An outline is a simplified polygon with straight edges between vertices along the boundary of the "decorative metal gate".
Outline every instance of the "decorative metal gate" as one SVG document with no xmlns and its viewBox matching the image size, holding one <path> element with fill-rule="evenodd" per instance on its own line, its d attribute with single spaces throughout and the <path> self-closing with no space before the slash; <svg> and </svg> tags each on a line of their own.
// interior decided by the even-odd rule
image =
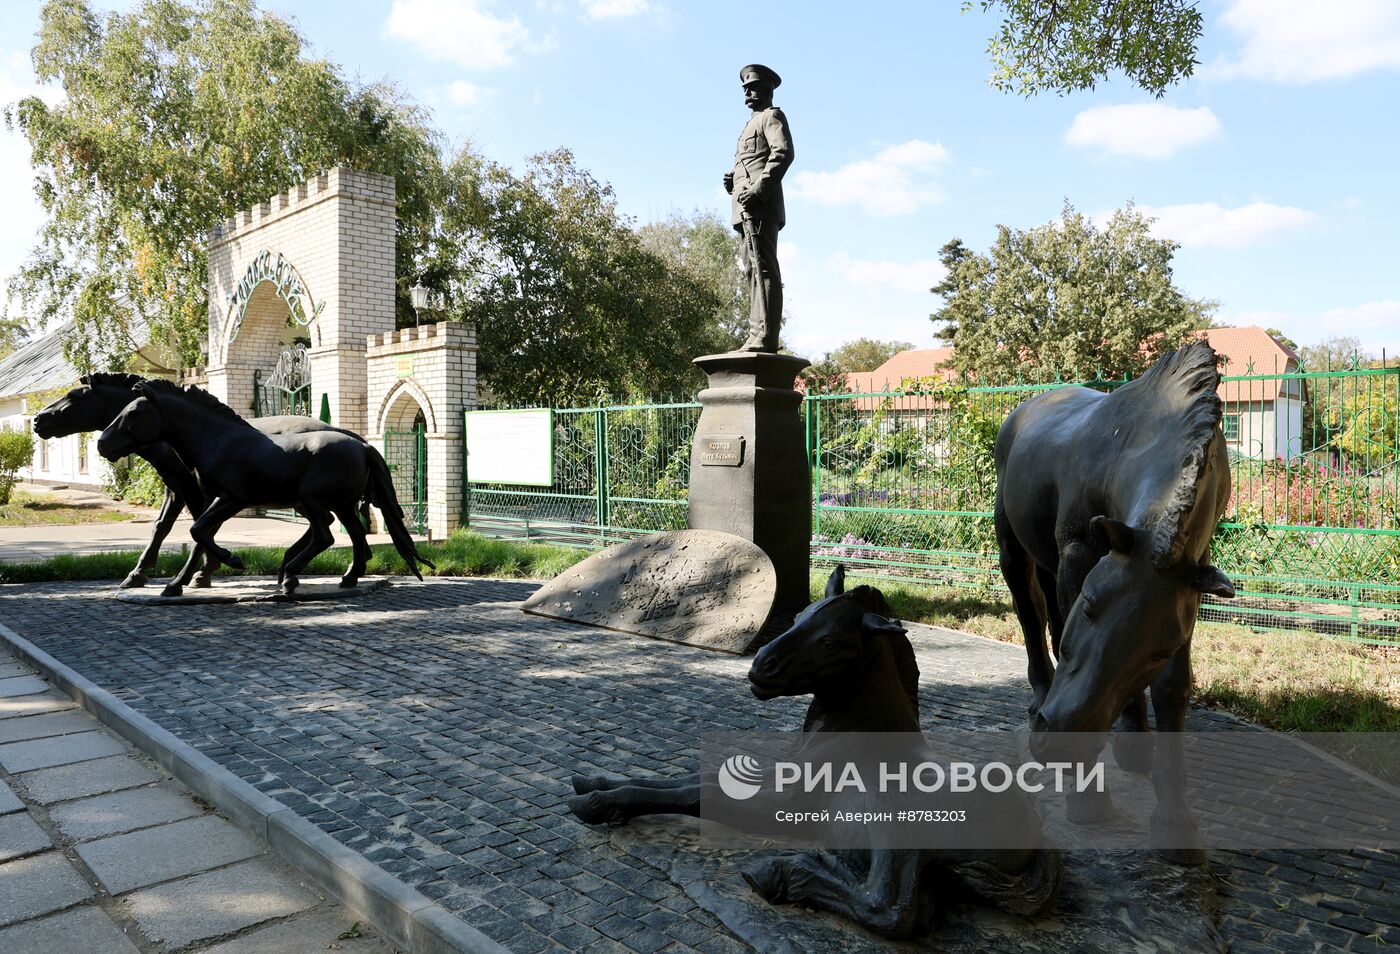
<svg viewBox="0 0 1400 954">
<path fill-rule="evenodd" d="M 427 453 L 425 420 L 420 412 L 411 430 L 386 430 L 384 438 L 384 457 L 391 473 L 395 490 L 409 528 L 417 533 L 425 533 L 427 526 Z"/>
<path fill-rule="evenodd" d="M 305 346 L 293 345 L 283 348 L 272 373 L 265 381 L 261 380 L 261 372 L 255 369 L 253 386 L 254 396 L 253 417 L 281 415 L 311 415 L 311 368 L 309 354 Z"/>
</svg>

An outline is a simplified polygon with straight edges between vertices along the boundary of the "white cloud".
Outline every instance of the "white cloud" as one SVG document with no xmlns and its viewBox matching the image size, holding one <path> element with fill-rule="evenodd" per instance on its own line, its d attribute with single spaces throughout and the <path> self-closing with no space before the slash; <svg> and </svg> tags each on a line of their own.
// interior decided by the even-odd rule
<svg viewBox="0 0 1400 954">
<path fill-rule="evenodd" d="M 1359 338 L 1368 350 L 1379 352 L 1383 347 L 1391 358 L 1400 354 L 1400 302 L 1394 299 L 1365 303 L 1354 307 L 1333 309 L 1323 313 L 1318 320 L 1317 337 L 1320 339 L 1333 336 L 1349 336 Z"/>
<path fill-rule="evenodd" d="M 1400 5 L 1391 0 L 1236 0 L 1220 15 L 1220 22 L 1240 37 L 1241 46 L 1237 55 L 1211 67 L 1208 74 L 1225 77 L 1239 77 L 1297 83 L 1345 77 L 1374 69 L 1400 68 Z"/>
<path fill-rule="evenodd" d="M 856 285 L 913 293 L 927 292 L 947 275 L 947 268 L 938 259 L 924 259 L 907 262 L 879 261 L 851 259 L 843 252 L 838 252 L 829 259 L 828 267 Z"/>
<path fill-rule="evenodd" d="M 648 0 L 579 0 L 585 16 L 590 19 L 617 19 L 629 17 L 649 12 L 652 8 Z"/>
<path fill-rule="evenodd" d="M 510 65 L 517 50 L 531 48 L 531 34 L 518 17 L 502 18 L 490 13 L 490 0 L 394 0 L 385 27 L 388 36 L 408 42 L 435 59 L 453 62 L 464 68 L 486 70 Z"/>
<path fill-rule="evenodd" d="M 1255 202 L 1235 208 L 1225 208 L 1214 202 L 1155 207 L 1139 206 L 1139 212 L 1156 219 L 1150 230 L 1155 237 L 1171 239 L 1189 247 L 1243 248 L 1308 226 L 1320 219 L 1317 214 L 1307 210 L 1265 202 Z"/>
<path fill-rule="evenodd" d="M 461 80 L 456 80 L 443 89 L 442 93 L 445 99 L 454 106 L 466 108 L 473 106 L 479 103 L 488 90 L 482 86 Z"/>
<path fill-rule="evenodd" d="M 831 172 L 800 172 L 794 177 L 795 192 L 800 197 L 819 204 L 832 205 L 855 204 L 874 216 L 890 216 L 909 213 L 941 199 L 944 195 L 932 177 L 933 170 L 949 161 L 951 155 L 941 144 L 912 140 L 885 148 L 872 159 L 851 163 Z"/>
<path fill-rule="evenodd" d="M 1077 114 L 1064 136 L 1064 141 L 1071 146 L 1099 149 L 1108 154 L 1157 159 L 1167 158 L 1182 148 L 1214 138 L 1220 134 L 1221 124 L 1210 107 L 1187 109 L 1156 103 L 1143 103 L 1092 107 Z"/>
</svg>

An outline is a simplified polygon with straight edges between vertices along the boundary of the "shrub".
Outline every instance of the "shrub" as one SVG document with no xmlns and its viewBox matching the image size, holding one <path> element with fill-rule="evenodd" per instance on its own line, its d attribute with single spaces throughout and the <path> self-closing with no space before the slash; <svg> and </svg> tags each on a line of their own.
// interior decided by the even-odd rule
<svg viewBox="0 0 1400 954">
<path fill-rule="evenodd" d="M 167 489 L 153 467 L 146 460 L 133 455 L 120 460 L 111 470 L 111 475 L 104 488 L 112 497 L 129 502 L 151 507 L 159 507 L 163 502 Z"/>
<path fill-rule="evenodd" d="M 6 430 L 0 432 L 0 505 L 9 504 L 19 469 L 29 465 L 33 457 L 35 447 L 33 435 L 26 431 Z"/>
</svg>

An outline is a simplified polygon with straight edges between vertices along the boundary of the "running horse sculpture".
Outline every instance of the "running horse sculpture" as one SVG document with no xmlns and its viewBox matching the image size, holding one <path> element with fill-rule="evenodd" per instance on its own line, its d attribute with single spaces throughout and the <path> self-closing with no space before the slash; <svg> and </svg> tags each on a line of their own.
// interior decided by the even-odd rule
<svg viewBox="0 0 1400 954">
<path fill-rule="evenodd" d="M 1026 795 L 1014 790 L 978 796 L 976 817 L 996 829 L 1004 849 L 909 848 L 887 829 L 870 831 L 867 846 L 835 851 L 809 851 L 770 860 L 743 875 L 755 891 L 771 903 L 799 903 L 833 912 L 888 938 L 910 938 L 924 935 L 932 927 L 936 898 L 951 876 L 1010 913 L 1034 917 L 1056 901 L 1062 879 L 1059 853 L 1044 842 L 1037 816 Z M 748 675 L 751 690 L 759 700 L 813 694 L 803 727 L 801 757 L 819 764 L 844 732 L 896 733 L 908 764 L 918 764 L 932 757 L 920 733 L 917 662 L 903 627 L 893 619 L 881 592 L 867 585 L 844 591 L 844 570 L 839 566 L 830 578 L 824 598 L 803 610 L 791 628 L 758 651 Z M 584 822 L 620 824 L 644 814 L 700 815 L 701 799 L 725 800 L 713 775 L 705 780 L 698 774 L 679 778 L 626 779 L 575 776 L 569 809 Z M 771 817 L 775 806 L 761 797 L 744 804 L 757 818 Z"/>
<path fill-rule="evenodd" d="M 392 541 L 411 571 L 421 579 L 417 564 L 433 565 L 418 554 L 404 522 L 387 466 L 378 452 L 352 433 L 336 429 L 295 434 L 269 435 L 261 432 L 207 392 L 157 379 L 137 385 L 139 396 L 120 412 L 99 438 L 98 451 L 110 461 L 164 443 L 199 477 L 199 485 L 212 500 L 189 531 L 197 545 L 181 574 L 166 587 L 166 595 L 175 595 L 190 580 L 203 550 L 232 567 L 241 568 L 241 559 L 218 545 L 213 536 L 225 520 L 249 506 L 297 507 L 311 524 L 306 534 L 288 549 L 280 582 L 288 596 L 299 586 L 297 575 L 313 557 L 333 544 L 332 514 L 341 521 L 351 536 L 354 556 L 339 585 L 352 588 L 364 572 L 370 551 L 356 507 L 367 489 L 370 502 L 381 511 Z"/>
<path fill-rule="evenodd" d="M 1236 591 L 1228 578 L 1209 563 L 1211 538 L 1227 504 L 1232 486 L 1224 440 L 1216 353 L 1200 341 L 1165 355 L 1139 378 L 1108 394 L 1080 387 L 1059 388 L 1034 397 L 1017 407 L 999 429 L 995 450 L 998 481 L 994 516 L 1002 569 L 1026 642 L 1033 699 L 1030 709 L 1033 751 L 1043 759 L 1053 754 L 1092 762 L 1117 719 L 1114 754 L 1122 767 L 1145 773 L 1153 765 L 1145 693 L 1148 689 L 1161 743 L 1153 778 L 1157 804 L 1151 820 L 1150 843 L 1180 863 L 1202 863 L 1205 857 L 1185 797 L 1185 759 L 1182 736 L 1191 685 L 1191 638 L 1203 593 L 1232 599 Z M 1103 821 L 1114 813 L 1105 794 L 1071 796 L 1066 808 L 1071 821 Z M 1059 668 L 1052 667 L 1044 637 L 1047 621 Z"/>
<path fill-rule="evenodd" d="M 141 395 L 136 389 L 148 379 L 136 374 L 94 373 L 80 378 L 79 385 L 38 412 L 33 421 L 34 431 L 40 438 L 47 439 L 79 433 L 105 430 L 126 406 Z M 144 587 L 153 575 L 160 548 L 183 509 L 187 509 L 193 519 L 201 515 L 208 502 L 195 474 L 165 443 L 156 443 L 136 452 L 150 463 L 168 489 L 149 542 L 138 558 L 137 564 L 120 584 L 121 588 Z M 270 435 L 334 431 L 351 434 L 314 418 L 301 415 L 281 415 L 253 419 L 249 423 L 262 433 Z M 194 587 L 208 587 L 220 563 L 212 554 L 206 554 L 203 568 L 193 582 Z"/>
</svg>

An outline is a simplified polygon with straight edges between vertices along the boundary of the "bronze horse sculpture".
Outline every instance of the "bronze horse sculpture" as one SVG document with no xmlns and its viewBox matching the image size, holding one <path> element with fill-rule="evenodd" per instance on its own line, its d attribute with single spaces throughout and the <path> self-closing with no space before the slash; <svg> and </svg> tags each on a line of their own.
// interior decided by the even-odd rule
<svg viewBox="0 0 1400 954">
<path fill-rule="evenodd" d="M 213 537 L 225 520 L 249 506 L 296 507 L 310 522 L 308 532 L 288 549 L 280 581 L 284 593 L 291 595 L 299 584 L 297 576 L 310 560 L 333 543 L 332 514 L 342 522 L 352 539 L 353 559 L 339 585 L 352 588 L 364 572 L 370 550 L 356 507 L 367 489 L 370 503 L 379 508 L 396 549 L 416 576 L 420 576 L 417 564 L 433 565 L 418 554 L 405 524 L 384 458 L 354 434 L 336 429 L 274 435 L 261 432 L 207 392 L 157 379 L 137 385 L 138 397 L 127 405 L 103 432 L 98 442 L 99 453 L 110 460 L 164 443 L 194 472 L 211 502 L 190 528 L 196 546 L 180 575 L 166 587 L 167 596 L 176 594 L 192 577 L 203 550 L 236 569 L 242 567 L 241 559 L 220 546 Z"/>
<path fill-rule="evenodd" d="M 873 830 L 865 847 L 802 853 L 775 858 L 743 874 L 752 888 L 770 903 L 801 903 L 838 914 L 880 935 L 899 939 L 923 936 L 932 926 L 937 896 L 949 875 L 1009 912 L 1030 917 L 1044 911 L 1057 899 L 1062 869 L 1058 852 L 1044 843 L 1033 807 L 1024 795 L 1014 790 L 992 796 L 987 804 L 1015 844 L 1039 846 L 980 850 L 904 847 L 897 836 Z M 917 694 L 919 673 L 910 641 L 878 590 L 864 585 L 845 593 L 843 568 L 838 567 L 829 580 L 824 598 L 803 610 L 791 628 L 758 651 L 748 675 L 751 691 L 759 700 L 812 694 L 803 729 L 802 758 L 820 761 L 822 750 L 847 732 L 899 733 L 899 742 L 909 741 L 909 765 L 931 757 L 921 737 Z M 716 780 L 695 775 L 674 779 L 624 779 L 575 776 L 572 782 L 577 795 L 568 802 L 571 811 L 584 822 L 618 824 L 646 814 L 700 815 L 701 799 L 721 799 Z M 744 805 L 760 817 L 771 814 L 774 806 L 760 797 Z"/>
<path fill-rule="evenodd" d="M 1033 700 L 1031 707 L 1032 748 L 1039 757 L 1054 751 L 1090 762 L 1117 720 L 1114 751 L 1121 766 L 1143 772 L 1153 767 L 1145 693 L 1149 690 L 1160 746 L 1152 779 L 1158 803 L 1151 819 L 1151 843 L 1182 863 L 1204 862 L 1195 823 L 1186 805 L 1183 730 L 1191 685 L 1190 642 L 1203 593 L 1229 598 L 1236 594 L 1230 580 L 1210 563 L 1210 540 L 1227 505 L 1232 485 L 1224 440 L 1216 353 L 1200 341 L 1165 355 L 1140 377 L 1108 394 L 1078 386 L 1053 389 L 1020 404 L 1000 427 L 995 450 L 998 481 L 994 514 L 1001 566 L 1026 643 Z M 1071 821 L 1095 822 L 1112 816 L 1109 800 L 1074 796 L 1067 805 Z M 1047 622 L 1058 665 L 1053 667 L 1044 641 Z"/>
<path fill-rule="evenodd" d="M 46 439 L 105 429 L 127 405 L 141 395 L 135 389 L 147 379 L 135 374 L 95 373 L 81 377 L 79 385 L 38 412 L 33 421 L 35 435 Z M 195 475 L 167 444 L 157 442 L 135 452 L 150 463 L 168 489 L 147 545 L 140 554 L 137 564 L 120 584 L 121 588 L 144 587 L 153 574 L 160 549 L 183 508 L 195 519 L 205 510 L 208 501 Z M 262 433 L 270 435 L 332 431 L 351 434 L 314 418 L 301 415 L 281 415 L 253 419 L 249 423 Z M 212 554 L 205 554 L 205 564 L 193 581 L 195 587 L 208 587 L 220 563 Z"/>
</svg>

